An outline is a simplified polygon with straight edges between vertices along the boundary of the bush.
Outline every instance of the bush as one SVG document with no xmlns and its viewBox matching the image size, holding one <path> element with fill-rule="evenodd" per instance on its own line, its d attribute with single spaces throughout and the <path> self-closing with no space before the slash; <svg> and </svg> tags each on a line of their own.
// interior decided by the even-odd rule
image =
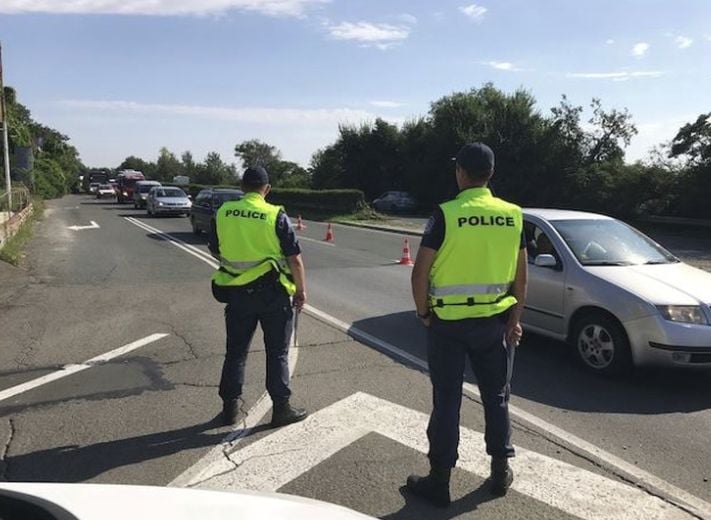
<svg viewBox="0 0 711 520">
<path fill-rule="evenodd" d="M 273 204 L 285 206 L 288 211 L 297 210 L 311 210 L 329 212 L 352 213 L 361 209 L 366 206 L 365 198 L 363 191 L 346 189 L 338 190 L 280 189 L 275 187 L 268 196 L 268 201 Z"/>
<path fill-rule="evenodd" d="M 48 199 L 59 198 L 66 194 L 67 182 L 64 174 L 61 168 L 56 162 L 49 159 L 40 159 L 35 161 L 33 170 L 34 178 L 34 190 L 35 194 L 44 199 Z"/>
</svg>

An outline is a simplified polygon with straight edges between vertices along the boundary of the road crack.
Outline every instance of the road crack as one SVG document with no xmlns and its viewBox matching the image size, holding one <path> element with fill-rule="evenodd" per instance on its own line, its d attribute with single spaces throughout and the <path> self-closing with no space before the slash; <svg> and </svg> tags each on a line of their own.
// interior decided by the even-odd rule
<svg viewBox="0 0 711 520">
<path fill-rule="evenodd" d="M 7 458 L 12 443 L 16 434 L 16 429 L 13 418 L 8 419 L 9 429 L 9 433 L 0 455 L 0 462 L 2 463 L 2 467 L 0 469 L 0 481 L 9 481 L 8 475 L 9 471 L 9 464 Z"/>
</svg>

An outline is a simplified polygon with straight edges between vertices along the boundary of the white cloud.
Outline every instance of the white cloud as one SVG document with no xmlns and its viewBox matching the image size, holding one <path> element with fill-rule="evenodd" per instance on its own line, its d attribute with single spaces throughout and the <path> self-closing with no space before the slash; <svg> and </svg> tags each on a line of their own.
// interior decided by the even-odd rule
<svg viewBox="0 0 711 520">
<path fill-rule="evenodd" d="M 104 14 L 170 16 L 222 14 L 231 10 L 251 11 L 272 16 L 302 16 L 309 6 L 327 3 L 331 0 L 1 0 L 0 5 L 0 13 L 13 14 L 30 13 L 77 14 Z"/>
<path fill-rule="evenodd" d="M 374 46 L 381 49 L 387 49 L 399 43 L 408 38 L 411 30 L 410 27 L 402 25 L 395 25 L 383 23 L 374 23 L 362 21 L 360 22 L 342 22 L 338 24 L 327 24 L 327 28 L 331 36 L 336 39 L 360 42 L 366 46 Z"/>
<path fill-rule="evenodd" d="M 356 122 L 375 119 L 377 115 L 366 111 L 347 108 L 321 109 L 303 109 L 256 107 L 235 108 L 229 107 L 171 104 L 142 103 L 122 100 L 63 100 L 59 102 L 61 107 L 100 113 L 114 113 L 118 115 L 135 114 L 191 117 L 256 124 L 336 124 L 348 122 Z"/>
<path fill-rule="evenodd" d="M 675 43 L 677 44 L 678 48 L 683 49 L 689 48 L 693 43 L 693 39 L 690 38 L 685 36 L 677 36 L 675 39 Z"/>
<path fill-rule="evenodd" d="M 632 49 L 632 55 L 640 58 L 646 55 L 650 47 L 649 43 L 643 42 L 639 42 L 634 45 Z"/>
<path fill-rule="evenodd" d="M 369 104 L 376 107 L 383 108 L 395 108 L 402 107 L 403 103 L 393 101 L 383 100 L 372 100 Z"/>
<path fill-rule="evenodd" d="M 611 45 L 615 43 L 615 40 L 613 39 L 607 39 L 606 42 L 606 44 Z"/>
<path fill-rule="evenodd" d="M 704 38 L 707 42 L 711 42 L 711 35 L 705 35 Z"/>
<path fill-rule="evenodd" d="M 459 7 L 459 10 L 473 20 L 480 21 L 484 15 L 488 10 L 488 9 L 482 6 L 475 4 L 469 4 L 471 5 Z"/>
<path fill-rule="evenodd" d="M 663 71 L 620 71 L 618 72 L 585 72 L 567 73 L 566 77 L 572 78 L 593 79 L 607 79 L 615 81 L 626 81 L 630 79 L 643 78 L 657 78 L 665 75 L 667 73 Z"/>
<path fill-rule="evenodd" d="M 404 14 L 401 14 L 396 17 L 400 22 L 411 25 L 415 25 L 418 23 L 418 19 L 414 15 L 406 13 L 402 13 Z"/>
<path fill-rule="evenodd" d="M 517 67 L 513 63 L 509 62 L 491 61 L 486 62 L 482 62 L 482 64 L 487 65 L 495 69 L 505 71 L 519 71 L 523 70 Z"/>
</svg>

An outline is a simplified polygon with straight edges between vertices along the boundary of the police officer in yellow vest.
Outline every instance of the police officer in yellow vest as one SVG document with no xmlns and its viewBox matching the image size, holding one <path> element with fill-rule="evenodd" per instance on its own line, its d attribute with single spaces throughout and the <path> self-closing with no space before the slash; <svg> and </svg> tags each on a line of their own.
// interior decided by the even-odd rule
<svg viewBox="0 0 711 520">
<path fill-rule="evenodd" d="M 433 409 L 428 427 L 430 474 L 423 477 L 411 475 L 406 483 L 411 492 L 439 506 L 447 506 L 450 502 L 449 479 L 458 457 L 459 421 L 465 360 L 469 359 L 478 383 L 485 413 L 485 437 L 487 453 L 492 457 L 489 489 L 495 496 L 505 495 L 514 478 L 507 459 L 514 456 L 508 408 L 514 353 L 522 334 L 519 322 L 526 294 L 527 262 L 521 209 L 492 195 L 487 185 L 494 172 L 494 154 L 486 144 L 472 143 L 464 146 L 456 156 L 456 177 L 460 192 L 456 198 L 443 204 L 435 211 L 426 228 L 412 274 L 412 288 L 418 316 L 428 330 L 428 360 L 433 391 Z"/>
<path fill-rule="evenodd" d="M 258 322 L 262 325 L 266 355 L 266 386 L 273 403 L 272 426 L 281 426 L 306 419 L 307 413 L 290 405 L 288 350 L 293 327 L 294 309 L 299 313 L 306 301 L 305 274 L 299 245 L 292 226 L 283 208 L 269 204 L 264 200 L 270 189 L 268 174 L 263 167 L 252 167 L 243 172 L 242 188 L 246 195 L 240 200 L 226 202 L 218 209 L 209 244 L 210 251 L 220 262 L 220 267 L 213 277 L 213 291 L 216 298 L 226 304 L 225 313 L 227 344 L 219 391 L 223 404 L 222 418 L 225 424 L 235 424 L 238 414 L 248 350 Z"/>
</svg>

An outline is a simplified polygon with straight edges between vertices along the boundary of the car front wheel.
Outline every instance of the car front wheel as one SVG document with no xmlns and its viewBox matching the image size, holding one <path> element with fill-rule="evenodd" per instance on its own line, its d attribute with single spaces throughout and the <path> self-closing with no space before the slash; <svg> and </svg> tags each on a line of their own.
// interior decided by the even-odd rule
<svg viewBox="0 0 711 520">
<path fill-rule="evenodd" d="M 632 365 L 632 359 L 629 342 L 626 333 L 620 323 L 615 319 L 601 312 L 593 312 L 585 315 L 577 320 L 571 337 L 577 359 L 585 368 L 592 372 L 608 376 L 619 375 L 629 371 Z"/>
</svg>

